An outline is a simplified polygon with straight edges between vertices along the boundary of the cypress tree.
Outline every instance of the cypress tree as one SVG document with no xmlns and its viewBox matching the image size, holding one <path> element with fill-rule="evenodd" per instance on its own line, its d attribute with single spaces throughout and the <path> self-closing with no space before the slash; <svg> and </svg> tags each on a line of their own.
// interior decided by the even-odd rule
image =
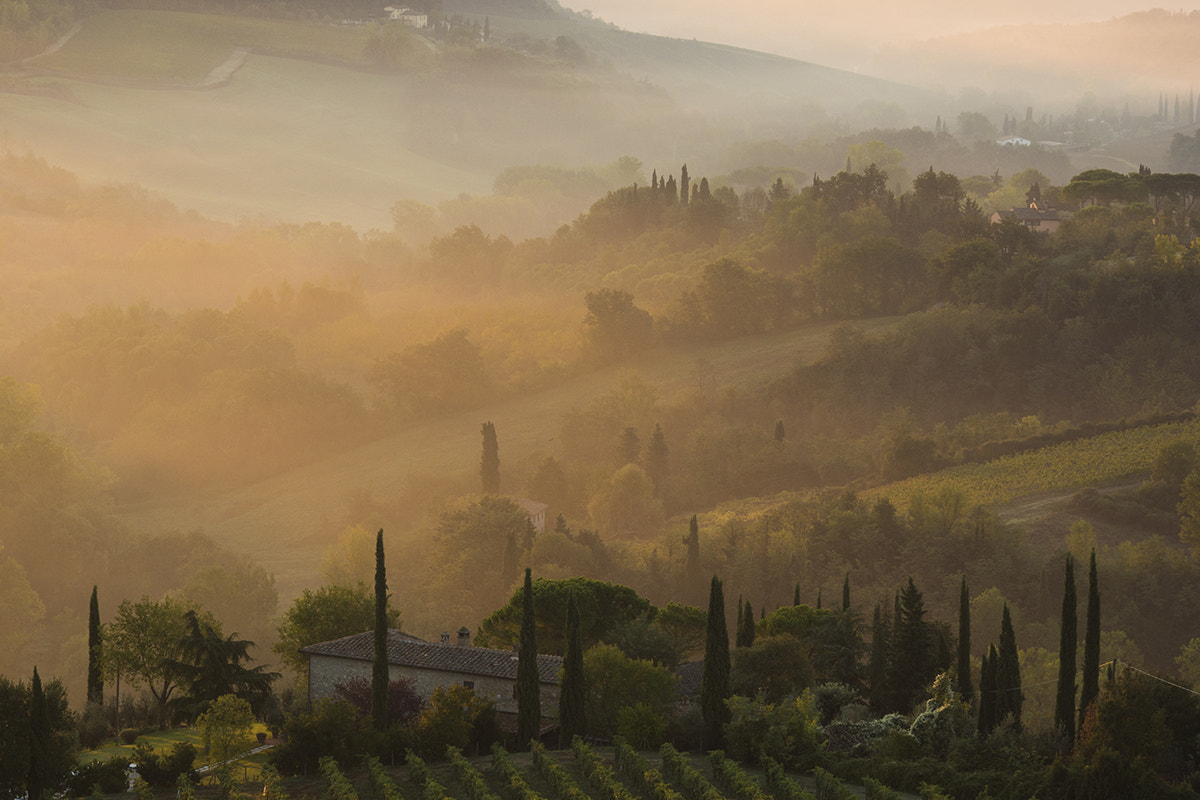
<svg viewBox="0 0 1200 800">
<path fill-rule="evenodd" d="M 998 655 L 994 645 L 989 645 L 989 651 L 983 656 L 979 688 L 979 706 L 978 729 L 980 734 L 986 736 L 994 729 L 996 722 L 997 700 L 997 686 L 996 674 Z"/>
<path fill-rule="evenodd" d="M 497 494 L 500 490 L 500 464 L 498 442 L 495 426 L 491 421 L 482 423 L 482 451 L 480 472 L 481 478 L 481 489 L 484 494 Z"/>
<path fill-rule="evenodd" d="M 995 721 L 998 724 L 1011 715 L 1019 728 L 1023 701 L 1019 664 L 1019 658 L 1009 609 L 1006 603 L 1003 608 L 998 657 L 995 668 L 997 700 L 996 704 Z"/>
<path fill-rule="evenodd" d="M 957 672 L 960 694 L 964 702 L 970 703 L 974 693 L 971 677 L 970 658 L 970 607 L 968 586 L 964 575 L 961 582 L 960 595 L 957 664 Z"/>
<path fill-rule="evenodd" d="M 48 709 L 39 674 L 35 665 L 33 674 L 30 698 L 29 727 L 30 758 L 27 779 L 27 797 L 31 800 L 42 800 L 44 794 L 48 794 L 51 788 L 50 784 L 51 734 Z"/>
<path fill-rule="evenodd" d="M 740 594 L 737 600 L 735 626 L 734 631 L 735 647 L 741 647 L 742 628 L 744 615 L 744 607 L 743 598 Z"/>
<path fill-rule="evenodd" d="M 570 742 L 575 735 L 583 736 L 586 731 L 585 702 L 585 689 L 583 675 L 583 653 L 578 606 L 575 596 L 571 594 L 568 601 L 566 631 L 566 646 L 563 662 L 563 674 L 559 700 L 559 721 L 561 742 Z"/>
<path fill-rule="evenodd" d="M 800 589 L 800 585 L 798 581 L 797 581 L 794 588 L 793 606 L 801 606 Z"/>
<path fill-rule="evenodd" d="M 388 703 L 389 665 L 387 651 L 388 630 L 387 625 L 387 604 L 388 600 L 383 539 L 383 530 L 379 529 L 377 536 L 376 551 L 375 597 L 374 653 L 371 688 L 373 725 L 378 730 L 386 730 L 388 721 Z"/>
<path fill-rule="evenodd" d="M 705 654 L 701 683 L 701 709 L 703 721 L 702 750 L 721 749 L 724 745 L 724 726 L 729 718 L 729 711 L 724 702 L 731 695 L 729 642 L 725 618 L 722 582 L 714 575 L 711 581 L 705 644 Z"/>
<path fill-rule="evenodd" d="M 850 606 L 850 592 L 849 575 L 847 571 L 844 580 L 842 595 L 842 610 L 845 611 L 849 610 Z"/>
<path fill-rule="evenodd" d="M 750 647 L 753 645 L 755 636 L 755 622 L 751 603 L 747 600 L 745 604 L 745 611 L 741 618 L 738 629 L 736 647 Z"/>
<path fill-rule="evenodd" d="M 103 678 L 101 668 L 102 650 L 101 627 L 98 603 L 97 588 L 94 584 L 90 600 L 89 614 L 88 645 L 87 702 L 92 703 L 103 704 Z"/>
<path fill-rule="evenodd" d="M 517 725 L 517 745 L 522 750 L 528 749 L 531 741 L 537 739 L 540 733 L 541 710 L 540 705 L 540 686 L 537 661 L 536 626 L 531 570 L 526 567 L 522 603 L 522 614 L 520 632 L 520 646 L 518 654 L 517 685 L 518 714 Z"/>
<path fill-rule="evenodd" d="M 689 178 L 686 164 L 684 164 L 681 169 L 680 184 L 680 203 L 685 206 L 688 204 L 689 198 Z"/>
<path fill-rule="evenodd" d="M 664 489 L 669 473 L 669 451 L 665 438 L 665 434 L 660 424 L 656 423 L 646 450 L 646 468 L 647 474 L 654 483 L 656 491 L 661 494 Z"/>
<path fill-rule="evenodd" d="M 698 528 L 698 516 L 693 515 L 689 523 L 689 533 L 685 541 L 687 549 L 684 574 L 685 586 L 684 597 L 690 602 L 698 602 L 701 589 L 700 582 L 700 558 Z"/>
<path fill-rule="evenodd" d="M 821 610 L 822 608 L 822 592 L 819 588 L 818 592 L 816 604 L 816 609 Z"/>
<path fill-rule="evenodd" d="M 1055 708 L 1055 727 L 1073 742 L 1075 734 L 1075 709 L 1077 633 L 1077 607 L 1073 557 L 1068 554 L 1066 561 L 1060 631 L 1059 672 Z"/>
<path fill-rule="evenodd" d="M 1097 696 L 1099 691 L 1100 645 L 1100 598 L 1095 553 L 1094 548 L 1090 556 L 1088 598 L 1083 660 L 1083 670 L 1079 712 L 1079 719 L 1081 724 L 1086 715 L 1088 708 Z"/>
</svg>

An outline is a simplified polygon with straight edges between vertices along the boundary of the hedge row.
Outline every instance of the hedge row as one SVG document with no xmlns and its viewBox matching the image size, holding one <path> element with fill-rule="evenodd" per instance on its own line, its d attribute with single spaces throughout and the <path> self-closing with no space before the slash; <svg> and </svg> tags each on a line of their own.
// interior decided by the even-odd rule
<svg viewBox="0 0 1200 800">
<path fill-rule="evenodd" d="M 727 758 L 722 750 L 714 750 L 709 753 L 709 760 L 716 785 L 731 795 L 734 800 L 772 800 L 759 783 L 748 775 L 737 762 Z"/>
<path fill-rule="evenodd" d="M 347 777 L 343 774 L 334 758 L 330 756 L 324 756 L 319 759 L 320 770 L 327 784 L 327 792 L 326 797 L 330 800 L 360 800 L 357 792 Z"/>
<path fill-rule="evenodd" d="M 584 776 L 592 786 L 601 794 L 602 800 L 637 800 L 623 783 L 617 779 L 612 769 L 606 765 L 598 755 L 579 737 L 575 736 L 572 742 L 572 750 Z"/>
<path fill-rule="evenodd" d="M 681 791 L 686 800 L 725 800 L 724 796 L 694 767 L 690 759 L 668 743 L 664 743 L 660 749 L 664 773 Z"/>
<path fill-rule="evenodd" d="M 466 791 L 469 800 L 500 800 L 491 790 L 480 772 L 472 766 L 461 750 L 453 746 L 447 746 L 446 750 L 449 761 L 455 773 L 456 778 Z"/>
</svg>

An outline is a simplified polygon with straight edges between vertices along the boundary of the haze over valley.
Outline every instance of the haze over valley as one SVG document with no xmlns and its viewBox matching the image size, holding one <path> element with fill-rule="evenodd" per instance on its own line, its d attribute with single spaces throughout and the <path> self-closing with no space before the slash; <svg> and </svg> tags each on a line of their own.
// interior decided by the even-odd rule
<svg viewBox="0 0 1200 800">
<path fill-rule="evenodd" d="M 849 667 L 837 672 L 803 634 L 810 688 L 837 683 L 866 720 L 921 708 L 957 643 L 950 623 L 966 604 L 979 623 L 962 661 L 978 673 L 999 630 L 1015 623 L 1026 682 L 1024 725 L 1003 729 L 1030 755 L 1002 796 L 1073 784 L 1103 759 L 1054 736 L 1063 574 L 1094 560 L 1104 587 L 1103 655 L 1188 687 L 1199 679 L 1200 335 L 1200 208 L 1199 11 L 1101 3 L 968 12 L 958 3 L 892 8 L 751 2 L 746 7 L 615 0 L 580 10 L 541 0 L 436 0 L 390 11 L 355 1 L 78 4 L 64 0 L 0 0 L 0 677 L 24 682 L 35 664 L 83 714 L 88 676 L 86 597 L 95 585 L 106 625 L 124 601 L 192 608 L 216 635 L 255 641 L 250 663 L 283 672 L 274 689 L 280 718 L 307 690 L 293 612 L 317 591 L 369 592 L 378 529 L 386 533 L 391 608 L 404 632 L 428 639 L 461 627 L 504 649 L 525 566 L 549 588 L 580 577 L 625 587 L 653 610 L 603 641 L 632 657 L 668 634 L 655 613 L 702 615 L 711 575 L 757 608 L 764 638 L 782 635 L 770 612 L 802 606 L 825 614 L 844 585 Z M 920 587 L 931 621 L 919 686 L 883 699 L 866 655 L 899 616 L 903 586 Z M 176 709 L 129 676 L 131 726 L 161 726 Z M 1193 768 L 1167 758 L 1135 761 L 1145 780 L 1198 783 Z M 744 699 L 771 685 L 744 662 L 734 670 Z M 950 751 L 921 741 L 920 757 L 945 762 Z M 701 656 L 690 638 L 671 651 L 683 661 Z M 981 710 L 967 702 L 961 714 L 972 737 Z M 964 748 L 952 771 L 975 776 Z"/>
</svg>

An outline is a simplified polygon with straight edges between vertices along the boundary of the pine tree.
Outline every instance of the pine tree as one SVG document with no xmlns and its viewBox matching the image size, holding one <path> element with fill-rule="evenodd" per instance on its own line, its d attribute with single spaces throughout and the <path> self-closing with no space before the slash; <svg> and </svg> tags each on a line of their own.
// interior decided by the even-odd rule
<svg viewBox="0 0 1200 800">
<path fill-rule="evenodd" d="M 1093 548 L 1090 559 L 1089 574 L 1088 601 L 1086 615 L 1086 625 L 1082 671 L 1083 671 L 1080 697 L 1079 718 L 1081 725 L 1089 707 L 1098 695 L 1099 689 L 1100 651 L 1100 599 L 1095 552 Z"/>
<path fill-rule="evenodd" d="M 482 424 L 482 433 L 483 441 L 480 473 L 481 477 L 481 491 L 485 494 L 498 494 L 500 490 L 500 464 L 498 442 L 495 425 L 489 421 Z"/>
<path fill-rule="evenodd" d="M 994 645 L 989 645 L 989 650 L 984 656 L 982 662 L 979 689 L 979 705 L 978 730 L 980 734 L 985 736 L 995 729 L 998 698 L 997 693 L 997 678 L 996 674 L 998 655 Z"/>
<path fill-rule="evenodd" d="M 517 723 L 517 745 L 522 750 L 528 749 L 531 741 L 537 739 L 540 733 L 541 710 L 540 705 L 540 686 L 537 661 L 536 626 L 531 570 L 526 567 L 522 603 L 522 614 L 520 632 L 520 646 L 518 654 L 517 685 L 518 714 Z"/>
<path fill-rule="evenodd" d="M 681 171 L 679 193 L 680 203 L 685 206 L 689 203 L 689 178 L 686 164 L 683 164 Z"/>
<path fill-rule="evenodd" d="M 572 593 L 568 602 L 566 628 L 566 647 L 563 660 L 563 676 L 560 689 L 559 706 L 559 722 L 561 741 L 565 743 L 571 741 L 575 735 L 583 736 L 586 731 L 585 702 L 585 689 L 583 671 L 583 649 L 577 600 Z"/>
<path fill-rule="evenodd" d="M 967 583 L 964 575 L 961 581 L 958 637 L 957 672 L 959 687 L 959 692 L 964 702 L 970 703 L 974 693 L 972 683 L 970 661 L 970 603 Z"/>
<path fill-rule="evenodd" d="M 1055 727 L 1073 742 L 1075 734 L 1075 711 L 1077 632 L 1077 606 L 1073 557 L 1068 554 L 1066 561 L 1060 628 L 1059 672 L 1055 708 Z"/>
<path fill-rule="evenodd" d="M 893 622 L 892 653 L 887 682 L 893 693 L 894 710 L 906 714 L 919 699 L 925 688 L 935 676 L 936 668 L 932 654 L 934 644 L 929 626 L 924 619 L 923 597 L 910 576 L 907 586 L 901 591 L 899 607 Z"/>
<path fill-rule="evenodd" d="M 29 721 L 29 738 L 30 758 L 27 779 L 27 797 L 33 800 L 40 800 L 51 791 L 51 733 L 48 706 L 36 665 L 33 672 L 30 700 Z"/>
<path fill-rule="evenodd" d="M 87 702 L 92 703 L 103 704 L 103 678 L 101 669 L 102 657 L 102 640 L 97 588 L 94 584 L 90 600 L 89 612 L 88 647 Z"/>
<path fill-rule="evenodd" d="M 721 581 L 714 575 L 711 581 L 700 697 L 703 723 L 702 750 L 707 751 L 724 747 L 724 726 L 729 718 L 729 711 L 724 701 L 731 695 L 729 642 L 725 618 L 725 608 Z"/>
<path fill-rule="evenodd" d="M 736 647 L 752 647 L 755 637 L 755 622 L 751 603 L 747 600 L 745 604 L 744 614 L 740 618 L 739 625 L 736 636 Z"/>
<path fill-rule="evenodd" d="M 997 725 L 1010 715 L 1019 728 L 1023 701 L 1019 663 L 1019 658 L 1011 616 L 1006 603 L 1003 608 L 1000 638 L 996 668 L 996 687 L 997 696 L 995 718 Z"/>
<path fill-rule="evenodd" d="M 372 703 L 372 719 L 374 727 L 378 730 L 386 730 L 388 722 L 388 697 L 389 675 L 387 611 L 388 600 L 383 540 L 383 530 L 379 529 L 377 536 L 376 551 L 375 597 L 374 652 L 371 689 Z"/>
<path fill-rule="evenodd" d="M 848 611 L 850 607 L 850 592 L 849 575 L 847 571 L 844 580 L 842 595 L 842 611 Z"/>
</svg>

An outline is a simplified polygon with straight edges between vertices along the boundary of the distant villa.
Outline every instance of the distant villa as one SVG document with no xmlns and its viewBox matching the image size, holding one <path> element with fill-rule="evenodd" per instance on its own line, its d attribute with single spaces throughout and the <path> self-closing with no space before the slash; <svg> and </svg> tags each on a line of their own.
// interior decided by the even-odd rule
<svg viewBox="0 0 1200 800">
<path fill-rule="evenodd" d="M 407 8 L 388 6 L 383 9 L 389 20 L 399 21 L 411 27 L 418 28 L 424 28 L 428 26 L 428 14 L 424 12 L 420 12 Z"/>
</svg>

